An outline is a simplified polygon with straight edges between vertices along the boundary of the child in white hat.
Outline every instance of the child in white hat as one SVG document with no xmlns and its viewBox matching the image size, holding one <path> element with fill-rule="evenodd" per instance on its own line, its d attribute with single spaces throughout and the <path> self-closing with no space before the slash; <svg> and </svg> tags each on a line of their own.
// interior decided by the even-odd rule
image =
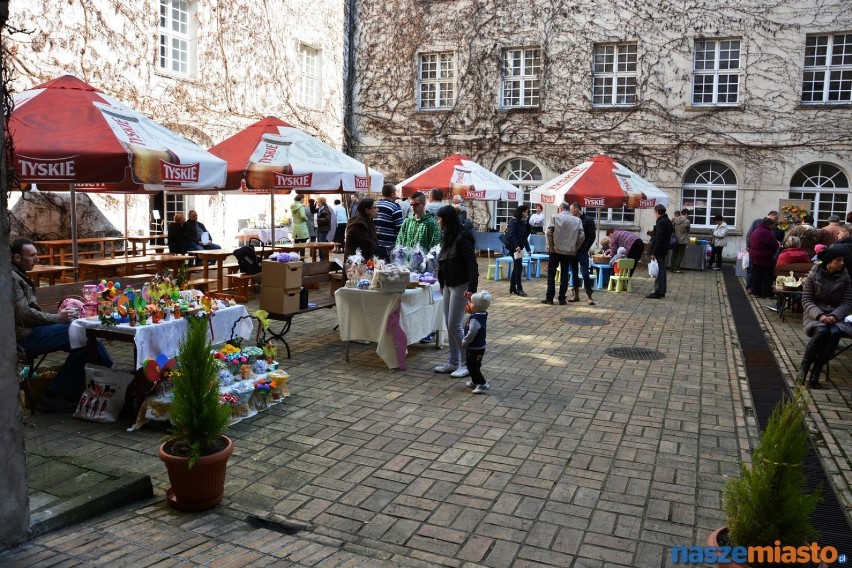
<svg viewBox="0 0 852 568">
<path fill-rule="evenodd" d="M 486 326 L 488 314 L 487 310 L 490 305 L 492 298 L 491 294 L 484 289 L 472 295 L 466 309 L 470 315 L 464 327 L 465 334 L 461 346 L 466 349 L 467 357 L 467 367 L 471 380 L 467 382 L 466 386 L 473 389 L 473 394 L 481 394 L 490 388 L 481 371 L 481 364 L 485 353 L 486 341 Z"/>
</svg>

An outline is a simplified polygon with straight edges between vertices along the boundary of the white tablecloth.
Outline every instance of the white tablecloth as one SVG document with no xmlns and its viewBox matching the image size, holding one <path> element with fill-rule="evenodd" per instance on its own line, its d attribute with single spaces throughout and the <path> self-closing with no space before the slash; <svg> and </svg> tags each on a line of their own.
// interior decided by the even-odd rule
<svg viewBox="0 0 852 568">
<path fill-rule="evenodd" d="M 136 364 L 137 368 L 141 367 L 146 359 L 155 358 L 162 353 L 169 357 L 177 356 L 179 342 L 185 336 L 186 322 L 185 318 L 132 327 L 128 324 L 119 324 L 115 326 L 102 326 L 97 318 L 73 320 L 69 329 L 69 340 L 72 348 L 84 347 L 87 343 L 86 329 L 100 327 L 133 336 L 137 355 Z M 212 334 L 211 343 L 216 344 L 223 343 L 231 338 L 231 330 L 238 318 L 249 315 L 244 305 L 239 305 L 221 309 L 212 313 Z M 235 331 L 236 335 L 245 339 L 251 338 L 253 329 L 253 321 L 247 318 L 239 322 Z"/>
<path fill-rule="evenodd" d="M 246 239 L 254 237 L 258 238 L 264 243 L 273 243 L 278 241 L 278 240 L 291 238 L 291 231 L 289 227 L 278 227 L 274 229 L 274 236 L 272 229 L 251 229 L 247 228 L 241 229 L 238 233 L 238 237 L 241 239 Z"/>
<path fill-rule="evenodd" d="M 334 293 L 339 323 L 339 332 L 341 341 L 362 340 L 377 342 L 376 352 L 390 368 L 399 368 L 396 352 L 391 336 L 385 331 L 389 317 L 400 301 L 400 324 L 407 337 L 407 344 L 411 345 L 435 330 L 446 331 L 446 326 L 443 315 L 443 303 L 438 284 L 432 286 L 406 290 L 404 294 L 383 293 L 379 291 L 350 288 L 340 288 Z"/>
</svg>

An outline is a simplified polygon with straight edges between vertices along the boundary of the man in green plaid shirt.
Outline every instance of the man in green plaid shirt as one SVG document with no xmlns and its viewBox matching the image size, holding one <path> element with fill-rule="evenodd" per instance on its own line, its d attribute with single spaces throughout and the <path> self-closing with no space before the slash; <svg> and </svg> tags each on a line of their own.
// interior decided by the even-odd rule
<svg viewBox="0 0 852 568">
<path fill-rule="evenodd" d="M 396 244 L 405 247 L 413 247 L 418 245 L 423 249 L 424 253 L 428 251 L 434 246 L 441 243 L 441 230 L 434 214 L 426 212 L 426 195 L 421 192 L 415 192 L 410 199 L 412 215 L 404 220 L 397 237 Z M 435 340 L 435 333 L 433 332 L 419 340 L 421 344 L 427 344 Z"/>
<path fill-rule="evenodd" d="M 413 247 L 418 245 L 426 252 L 441 242 L 441 230 L 434 215 L 425 211 L 426 197 L 422 192 L 415 192 L 410 199 L 410 203 L 413 215 L 405 219 L 397 237 L 396 244 L 405 247 Z"/>
</svg>

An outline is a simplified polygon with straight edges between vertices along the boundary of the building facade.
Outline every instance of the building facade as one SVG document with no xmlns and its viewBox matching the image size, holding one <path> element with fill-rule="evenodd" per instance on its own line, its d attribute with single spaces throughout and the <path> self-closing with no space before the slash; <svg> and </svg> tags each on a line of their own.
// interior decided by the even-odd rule
<svg viewBox="0 0 852 568">
<path fill-rule="evenodd" d="M 61 75 L 72 74 L 207 149 L 264 116 L 274 115 L 338 148 L 343 145 L 345 38 L 344 5 L 338 0 L 291 0 L 212 2 L 205 0 L 146 0 L 132 3 L 114 0 L 13 0 L 10 4 L 9 26 L 20 31 L 3 37 L 3 54 L 13 71 L 12 86 L 15 91 L 25 90 Z M 269 207 L 268 197 L 214 196 L 168 196 L 163 203 L 149 204 L 147 198 L 131 198 L 131 230 L 147 230 L 151 209 L 159 210 L 166 222 L 177 212 L 194 208 L 218 241 L 237 232 L 238 218 L 252 217 Z M 123 200 L 94 195 L 99 206 L 121 219 Z"/>
<path fill-rule="evenodd" d="M 357 14 L 352 122 L 356 154 L 391 178 L 402 179 L 451 153 L 460 152 L 528 190 L 600 152 L 612 155 L 670 194 L 673 209 L 690 208 L 694 232 L 709 231 L 714 214 L 722 214 L 734 234 L 726 251 L 728 258 L 743 246 L 738 234 L 755 219 L 778 207 L 781 199 L 810 200 L 815 217 L 823 224 L 829 215 L 852 212 L 849 196 L 852 165 L 852 14 L 843 0 L 815 2 L 747 0 L 739 3 L 692 1 L 672 3 L 622 2 L 403 0 L 391 4 L 359 2 Z M 649 211 L 601 210 L 603 224 L 625 226 L 644 232 L 654 221 Z M 493 208 L 490 226 L 496 226 L 516 204 L 502 203 Z"/>
</svg>

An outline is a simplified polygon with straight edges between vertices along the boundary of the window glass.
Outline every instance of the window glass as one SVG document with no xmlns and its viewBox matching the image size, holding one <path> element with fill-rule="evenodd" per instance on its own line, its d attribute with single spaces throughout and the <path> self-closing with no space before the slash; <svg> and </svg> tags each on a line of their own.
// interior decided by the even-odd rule
<svg viewBox="0 0 852 568">
<path fill-rule="evenodd" d="M 833 34 L 810 36 L 806 38 L 801 101 L 806 104 L 831 104 L 852 102 L 852 33 L 848 34 Z"/>
<path fill-rule="evenodd" d="M 633 106 L 636 102 L 637 47 L 635 43 L 625 43 L 623 44 L 600 44 L 594 47 L 593 62 L 593 70 L 592 101 L 594 106 Z"/>
<path fill-rule="evenodd" d="M 511 49 L 503 51 L 502 66 L 501 95 L 501 104 L 502 108 L 523 107 L 535 107 L 540 104 L 541 49 L 536 48 L 525 48 L 523 49 Z"/>
<path fill-rule="evenodd" d="M 160 9 L 158 51 L 158 68 L 174 74 L 191 76 L 194 72 L 195 45 L 196 41 L 195 35 L 194 14 L 196 5 L 194 1 L 182 0 L 160 0 Z"/>
<path fill-rule="evenodd" d="M 733 39 L 723 40 L 696 40 L 694 46 L 692 105 L 735 105 L 739 103 L 740 53 L 740 40 Z"/>
<path fill-rule="evenodd" d="M 797 171 L 791 179 L 789 199 L 808 200 L 811 204 L 810 213 L 819 227 L 827 224 L 829 215 L 837 215 L 844 219 L 849 208 L 849 181 L 846 175 L 837 167 L 827 163 L 814 163 L 806 166 Z"/>
<path fill-rule="evenodd" d="M 695 165 L 685 173 L 682 189 L 682 206 L 690 210 L 690 223 L 697 227 L 707 227 L 716 226 L 712 219 L 717 215 L 721 215 L 728 225 L 735 226 L 737 217 L 738 190 L 736 177 L 733 171 L 723 163 L 712 161 L 706 161 Z"/>
<path fill-rule="evenodd" d="M 419 92 L 418 109 L 447 109 L 452 107 L 454 103 L 455 87 L 455 64 L 452 52 L 442 52 L 440 53 L 425 53 L 420 55 L 419 68 Z"/>
</svg>

